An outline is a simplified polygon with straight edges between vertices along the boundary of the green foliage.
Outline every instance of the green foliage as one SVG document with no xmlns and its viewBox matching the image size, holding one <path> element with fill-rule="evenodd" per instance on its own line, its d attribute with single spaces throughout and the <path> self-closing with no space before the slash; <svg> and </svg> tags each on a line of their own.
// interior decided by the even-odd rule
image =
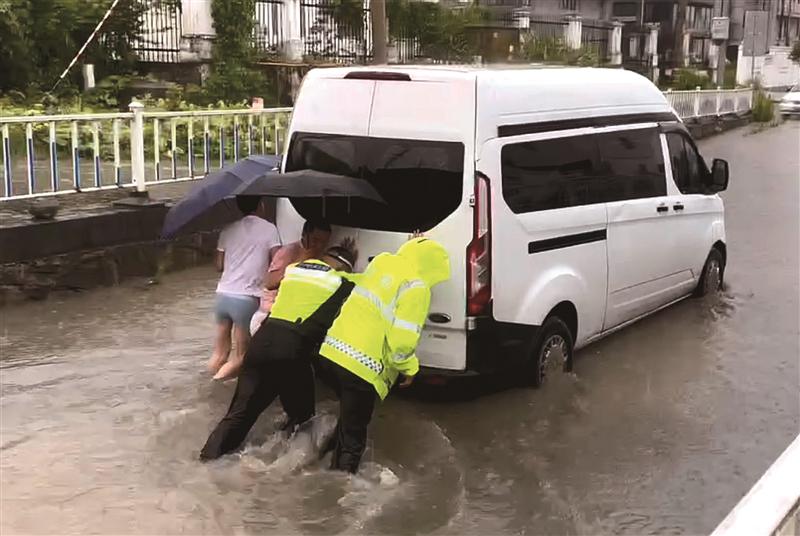
<svg viewBox="0 0 800 536">
<path fill-rule="evenodd" d="M 29 91 L 29 87 L 49 90 L 103 17 L 113 0 L 0 0 L 0 69 L 0 91 L 13 89 Z M 122 0 L 103 27 L 101 36 L 95 39 L 82 56 L 83 61 L 96 64 L 99 74 L 111 74 L 130 71 L 134 60 L 131 44 L 140 31 L 145 4 L 136 0 Z M 79 79 L 79 69 L 74 69 L 66 83 L 76 85 Z M 169 4 L 180 0 L 161 0 L 162 4 Z"/>
<path fill-rule="evenodd" d="M 252 41 L 254 22 L 255 0 L 212 0 L 212 16 L 217 37 L 214 42 L 212 71 L 205 88 L 209 101 L 219 100 L 227 102 L 248 100 L 256 96 L 265 97 L 270 93 L 267 81 L 261 72 L 253 67 L 256 56 Z"/>
<path fill-rule="evenodd" d="M 474 40 L 469 38 L 469 28 L 485 24 L 489 19 L 489 13 L 484 9 L 475 5 L 460 9 L 443 7 L 437 3 L 419 2 L 410 2 L 406 0 L 390 0 L 387 4 L 390 37 L 394 39 L 401 38 L 417 39 L 423 56 L 442 61 L 468 61 L 479 52 Z"/>
<path fill-rule="evenodd" d="M 522 50 L 522 56 L 525 61 L 583 66 L 597 66 L 601 64 L 601 59 L 596 49 L 589 47 L 582 47 L 578 49 L 571 49 L 567 47 L 563 39 L 551 37 L 532 39 L 524 43 Z"/>
<path fill-rule="evenodd" d="M 333 6 L 333 17 L 337 24 L 353 28 L 359 28 L 363 26 L 365 13 L 362 0 L 332 0 L 329 5 Z"/>
<path fill-rule="evenodd" d="M 792 61 L 796 63 L 800 63 L 800 40 L 799 40 L 794 43 L 791 51 L 789 57 Z"/>
<path fill-rule="evenodd" d="M 761 123 L 766 123 L 772 121 L 774 117 L 774 103 L 767 93 L 759 89 L 754 92 L 752 115 L 754 121 Z"/>
<path fill-rule="evenodd" d="M 694 90 L 699 87 L 702 89 L 710 89 L 713 85 L 710 78 L 701 74 L 694 70 L 690 69 L 680 69 L 675 71 L 673 82 L 670 87 L 675 90 Z"/>
</svg>

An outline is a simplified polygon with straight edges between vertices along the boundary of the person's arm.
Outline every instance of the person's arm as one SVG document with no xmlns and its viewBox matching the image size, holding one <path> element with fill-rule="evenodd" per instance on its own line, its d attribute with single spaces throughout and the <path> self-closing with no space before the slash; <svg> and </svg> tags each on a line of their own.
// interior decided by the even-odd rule
<svg viewBox="0 0 800 536">
<path fill-rule="evenodd" d="M 394 321 L 387 335 L 387 342 L 389 347 L 391 364 L 399 372 L 407 377 L 415 376 L 419 369 L 419 362 L 415 353 L 429 311 L 431 298 L 430 291 L 426 284 L 418 279 L 408 282 L 401 286 L 398 295 Z"/>
<path fill-rule="evenodd" d="M 226 238 L 228 234 L 227 229 L 223 229 L 219 236 L 218 241 L 217 249 L 215 253 L 214 262 L 215 267 L 218 272 L 223 272 L 224 268 L 224 255 L 226 247 Z"/>
<path fill-rule="evenodd" d="M 292 258 L 292 247 L 281 247 L 275 254 L 265 278 L 264 285 L 267 290 L 276 290 L 279 286 L 284 276 L 286 268 L 296 260 Z"/>
</svg>

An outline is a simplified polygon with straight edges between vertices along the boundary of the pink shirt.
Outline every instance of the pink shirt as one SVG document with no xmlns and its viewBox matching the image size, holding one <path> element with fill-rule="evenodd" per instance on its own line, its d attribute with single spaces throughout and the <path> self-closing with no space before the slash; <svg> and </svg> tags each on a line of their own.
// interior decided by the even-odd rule
<svg viewBox="0 0 800 536">
<path fill-rule="evenodd" d="M 283 246 L 274 254 L 269 268 L 268 273 L 279 273 L 282 280 L 286 268 L 291 264 L 302 261 L 305 251 L 300 242 L 298 241 Z M 261 302 L 261 310 L 265 312 L 269 312 L 274 302 L 278 292 L 278 288 L 274 290 L 265 290 L 262 295 Z"/>
</svg>

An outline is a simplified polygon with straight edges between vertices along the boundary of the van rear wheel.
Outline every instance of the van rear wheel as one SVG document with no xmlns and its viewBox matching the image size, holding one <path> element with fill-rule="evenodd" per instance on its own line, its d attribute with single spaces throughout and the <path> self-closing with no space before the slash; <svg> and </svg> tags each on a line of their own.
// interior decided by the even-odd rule
<svg viewBox="0 0 800 536">
<path fill-rule="evenodd" d="M 567 324 L 557 316 L 550 316 L 544 322 L 534 339 L 528 365 L 530 382 L 535 387 L 539 387 L 544 384 L 548 376 L 562 372 L 572 371 L 574 338 Z"/>
<path fill-rule="evenodd" d="M 719 292 L 722 288 L 724 275 L 724 259 L 721 252 L 717 248 L 713 248 L 710 252 L 702 271 L 698 285 L 694 293 L 694 297 L 702 297 Z"/>
</svg>

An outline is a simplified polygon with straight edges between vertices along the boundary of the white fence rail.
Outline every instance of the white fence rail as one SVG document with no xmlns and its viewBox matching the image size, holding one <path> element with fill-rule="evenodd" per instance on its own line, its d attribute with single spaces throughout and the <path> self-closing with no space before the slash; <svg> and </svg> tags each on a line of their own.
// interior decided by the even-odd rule
<svg viewBox="0 0 800 536">
<path fill-rule="evenodd" d="M 795 439 L 713 532 L 711 536 L 794 536 L 800 534 L 800 435 Z"/>
<path fill-rule="evenodd" d="M 0 117 L 0 135 L 3 169 L 3 185 L 0 191 L 0 203 L 4 200 L 132 186 L 144 192 L 149 184 L 197 179 L 216 169 L 250 154 L 279 154 L 285 139 L 291 108 L 192 111 L 188 112 L 147 112 L 139 103 L 132 103 L 130 112 L 118 113 Z M 751 109 L 753 94 L 751 89 L 723 90 L 667 91 L 664 95 L 682 119 L 689 119 L 747 112 Z"/>
<path fill-rule="evenodd" d="M 0 137 L 3 168 L 3 183 L 0 200 L 133 186 L 143 192 L 149 184 L 190 180 L 200 178 L 211 171 L 251 154 L 280 154 L 292 108 L 225 110 L 209 110 L 182 112 L 147 112 L 139 103 L 132 103 L 130 112 L 118 113 L 0 117 Z"/>
<path fill-rule="evenodd" d="M 698 90 L 680 91 L 667 90 L 664 95 L 682 119 L 689 119 L 716 116 L 737 113 L 744 113 L 750 110 L 752 106 L 753 90 L 749 88 L 729 90 L 718 89 L 714 90 Z"/>
</svg>

